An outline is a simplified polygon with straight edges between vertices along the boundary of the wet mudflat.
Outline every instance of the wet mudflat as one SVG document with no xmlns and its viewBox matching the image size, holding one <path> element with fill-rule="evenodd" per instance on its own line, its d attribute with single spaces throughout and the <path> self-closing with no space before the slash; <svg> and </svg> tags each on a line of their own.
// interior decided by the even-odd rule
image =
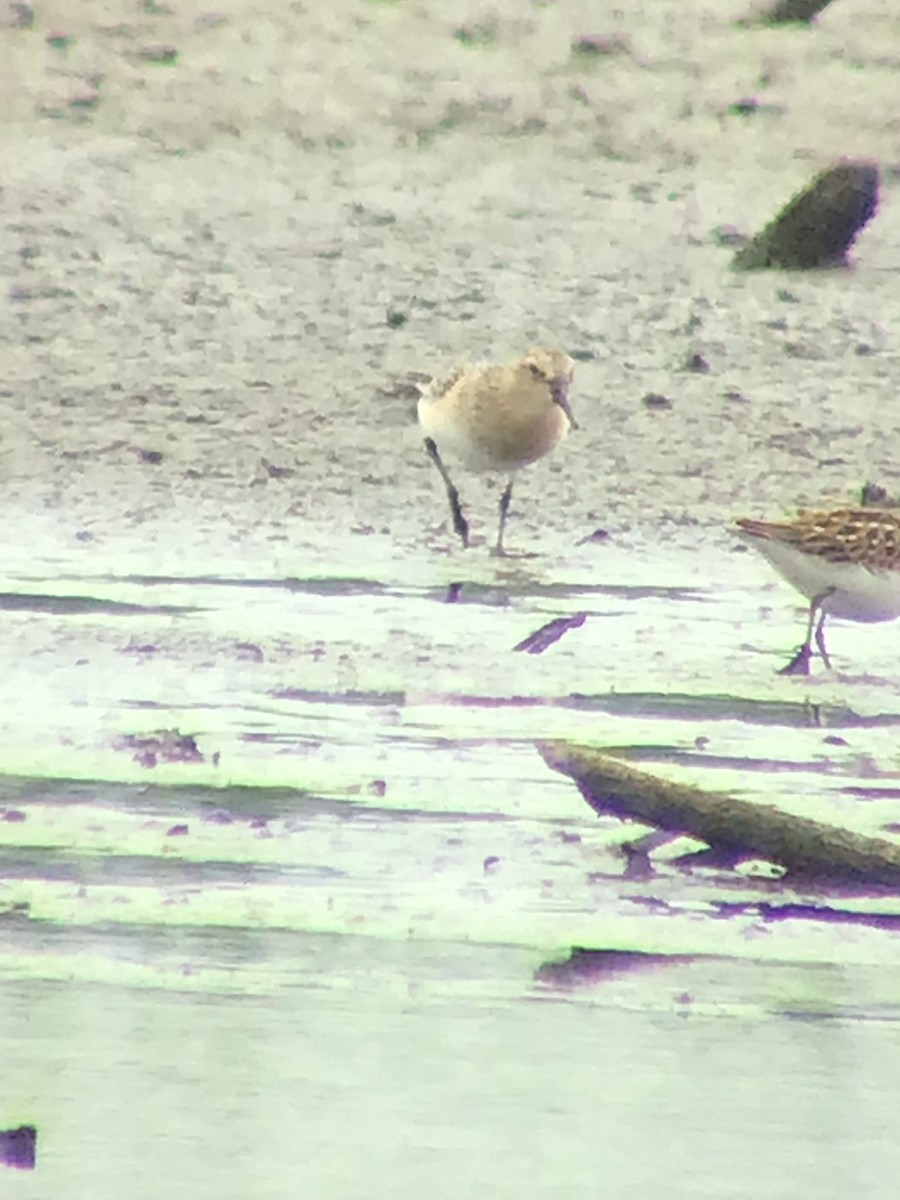
<svg viewBox="0 0 900 1200">
<path fill-rule="evenodd" d="M 749 1173 L 774 1196 L 793 1196 L 801 1176 L 826 1197 L 861 1179 L 889 1179 L 896 1166 L 885 1101 L 896 1077 L 900 899 L 795 887 L 749 874 L 682 869 L 661 849 L 651 878 L 629 879 L 619 846 L 642 830 L 592 814 L 571 783 L 547 770 L 534 740 L 565 736 L 627 751 L 648 768 L 880 834 L 896 813 L 897 654 L 877 631 L 838 626 L 834 653 L 879 669 L 790 681 L 773 674 L 802 615 L 751 559 L 722 541 L 682 531 L 673 542 L 542 548 L 536 557 L 497 562 L 478 552 L 398 557 L 386 538 L 354 538 L 352 557 L 307 541 L 304 576 L 267 577 L 250 557 L 231 563 L 171 552 L 156 576 L 129 570 L 143 546 L 33 548 L 26 571 L 10 557 L 2 582 L 4 656 L 0 924 L 9 1096 L 44 1132 L 40 1173 L 15 1181 L 17 1194 L 115 1195 L 147 1152 L 145 1131 L 167 1138 L 167 1153 L 130 1185 L 135 1194 L 281 1195 L 299 1179 L 320 1195 L 400 1195 L 425 1187 L 449 1198 L 478 1183 L 499 1195 L 595 1194 L 601 1174 L 614 1196 L 634 1187 L 683 1195 L 745 1195 Z M 537 658 L 511 651 L 523 635 L 552 616 L 587 611 L 587 621 Z M 852 1095 L 829 1085 L 835 1076 L 866 1081 Z"/>
<path fill-rule="evenodd" d="M 569 781 L 546 768 L 534 742 L 559 736 L 621 750 L 645 769 L 889 837 L 898 819 L 899 630 L 836 624 L 828 640 L 838 671 L 799 681 L 774 674 L 800 639 L 804 615 L 792 594 L 724 532 L 729 519 L 845 500 L 870 479 L 896 492 L 896 132 L 891 126 L 896 18 L 880 4 L 832 4 L 814 29 L 740 30 L 720 5 L 661 3 L 598 13 L 571 6 L 390 5 L 140 5 L 131 13 L 58 1 L 4 24 L 0 476 L 5 534 L 0 545 L 0 1125 L 38 1125 L 38 1170 L 2 1175 L 0 1193 L 37 1199 L 173 1196 L 534 1196 L 894 1196 L 897 1167 L 898 900 L 675 864 L 676 846 L 657 850 L 649 877 L 629 876 L 620 847 L 642 829 L 594 815 Z M 498 485 L 460 478 L 477 546 L 462 555 L 448 533 L 444 496 L 414 429 L 410 371 L 441 372 L 459 358 L 505 359 L 539 341 L 575 356 L 578 435 L 516 485 L 508 544 L 535 557 L 488 558 Z M 838 154 L 874 156 L 884 176 L 884 209 L 859 239 L 853 271 L 735 277 L 731 226 L 749 233 Z M 511 649 L 545 621 L 585 613 L 585 621 L 539 657 Z"/>
</svg>

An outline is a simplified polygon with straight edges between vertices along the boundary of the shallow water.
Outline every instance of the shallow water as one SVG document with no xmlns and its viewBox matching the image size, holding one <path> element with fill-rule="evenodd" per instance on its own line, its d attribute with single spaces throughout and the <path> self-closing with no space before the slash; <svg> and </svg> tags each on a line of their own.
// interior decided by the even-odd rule
<svg viewBox="0 0 900 1200">
<path fill-rule="evenodd" d="M 115 547 L 119 571 L 95 548 L 31 555 L 27 577 L 11 561 L 2 581 L 7 664 L 2 699 L 0 990 L 7 1015 L 6 1113 L 39 1125 L 39 1173 L 14 1179 L 10 1195 L 115 1197 L 126 1177 L 134 1195 L 282 1195 L 299 1182 L 318 1195 L 456 1194 L 477 1184 L 497 1195 L 595 1195 L 601 1177 L 607 1194 L 746 1195 L 747 1177 L 772 1196 L 795 1196 L 798 1178 L 825 1197 L 868 1178 L 873 1196 L 898 1165 L 886 1129 L 898 1066 L 885 1031 L 900 1019 L 900 901 L 891 896 L 840 896 L 727 872 L 680 869 L 664 848 L 650 880 L 628 880 L 617 847 L 642 828 L 594 817 L 569 781 L 547 770 L 534 741 L 563 736 L 627 750 L 648 769 L 877 832 L 896 807 L 897 660 L 870 631 L 835 625 L 835 656 L 877 660 L 880 673 L 784 680 L 773 671 L 802 621 L 777 585 L 761 618 L 759 569 L 748 555 L 731 555 L 727 589 L 713 585 L 728 547 L 694 536 L 673 547 L 634 538 L 630 546 L 498 564 L 477 554 L 401 559 L 379 538 L 360 538 L 336 571 L 333 547 L 307 557 L 307 576 L 272 579 L 244 558 L 238 571 L 191 557 L 189 576 L 170 563 L 156 576 L 129 571 L 129 545 Z M 554 615 L 575 610 L 591 616 L 537 658 L 511 651 L 524 634 Z M 138 1177 L 150 1136 L 165 1148 Z M 866 1082 L 849 1101 L 834 1074 Z M 463 580 L 457 602 L 446 603 L 449 584 Z"/>
<path fill-rule="evenodd" d="M 422 1186 L 448 1199 L 480 1186 L 499 1196 L 540 1195 L 561 1188 L 573 1196 L 647 1194 L 747 1196 L 750 1178 L 770 1196 L 793 1198 L 801 1183 L 828 1197 L 855 1183 L 872 1196 L 889 1196 L 897 1161 L 893 1110 L 885 1103 L 899 1066 L 887 1012 L 860 1003 L 872 977 L 835 967 L 803 973 L 710 961 L 656 969 L 612 982 L 603 995 L 552 994 L 526 982 L 532 964 L 527 954 L 422 943 L 375 943 L 243 933 L 195 936 L 179 945 L 181 954 L 237 964 L 266 957 L 296 962 L 294 987 L 277 996 L 234 997 L 84 985 L 6 984 L 3 989 L 15 1039 L 4 1076 L 22 1098 L 35 1094 L 34 1079 L 45 1079 L 35 1106 L 47 1132 L 39 1174 L 10 1182 L 7 1195 L 115 1196 L 126 1178 L 134 1196 L 282 1196 L 299 1185 L 329 1197 L 414 1195 Z M 853 1091 L 830 1086 L 837 1072 Z"/>
</svg>

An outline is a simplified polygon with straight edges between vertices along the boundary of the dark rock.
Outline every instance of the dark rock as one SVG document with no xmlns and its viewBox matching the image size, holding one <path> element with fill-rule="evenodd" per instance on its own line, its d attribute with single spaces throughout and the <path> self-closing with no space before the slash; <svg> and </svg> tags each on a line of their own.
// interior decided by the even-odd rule
<svg viewBox="0 0 900 1200">
<path fill-rule="evenodd" d="M 36 1154 L 37 1130 L 33 1125 L 23 1125 L 18 1128 L 0 1131 L 0 1163 L 13 1168 L 30 1170 L 35 1168 Z"/>
<path fill-rule="evenodd" d="M 586 57 L 602 57 L 631 52 L 631 48 L 627 38 L 618 34 L 605 35 L 601 34 L 583 34 L 576 38 L 572 43 L 571 49 L 573 54 Z"/>
<path fill-rule="evenodd" d="M 832 0 L 777 0 L 774 6 L 763 17 L 764 22 L 768 24 L 797 23 L 809 24 Z"/>
<path fill-rule="evenodd" d="M 264 458 L 260 461 L 268 477 L 272 479 L 278 479 L 287 478 L 294 475 L 295 471 L 291 468 L 278 466 Z"/>
<path fill-rule="evenodd" d="M 577 546 L 588 544 L 595 544 L 609 541 L 611 536 L 607 530 L 603 528 L 597 528 L 587 535 L 583 537 L 576 542 Z"/>
<path fill-rule="evenodd" d="M 900 501 L 892 499 L 885 487 L 873 482 L 866 482 L 861 491 L 860 503 L 864 506 L 895 507 L 900 506 Z"/>
<path fill-rule="evenodd" d="M 645 407 L 652 410 L 658 410 L 671 409 L 673 406 L 673 401 L 664 395 L 656 393 L 648 393 L 643 396 L 642 402 Z"/>
<path fill-rule="evenodd" d="M 257 644 L 250 642 L 237 642 L 234 647 L 239 658 L 256 662 L 262 662 L 266 659 L 263 651 Z"/>
<path fill-rule="evenodd" d="M 232 815 L 225 810 L 219 809 L 214 809 L 203 817 L 204 821 L 212 824 L 221 825 L 229 825 L 235 822 Z"/>
<path fill-rule="evenodd" d="M 846 263 L 846 254 L 858 233 L 876 212 L 878 202 L 879 172 L 876 163 L 864 160 L 842 162 L 820 174 L 788 203 L 774 219 L 745 247 L 735 255 L 731 265 L 736 269 L 749 270 L 770 268 L 805 269 L 840 265 Z"/>
</svg>

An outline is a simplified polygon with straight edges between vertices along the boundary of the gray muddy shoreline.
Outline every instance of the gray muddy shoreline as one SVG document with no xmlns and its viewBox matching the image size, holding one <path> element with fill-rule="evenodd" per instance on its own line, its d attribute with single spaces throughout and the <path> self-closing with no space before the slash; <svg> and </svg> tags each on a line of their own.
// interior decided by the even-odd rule
<svg viewBox="0 0 900 1200">
<path fill-rule="evenodd" d="M 66 543 L 77 528 L 99 535 L 130 528 L 167 541 L 185 524 L 301 540 L 307 523 L 343 534 L 374 527 L 407 546 L 428 539 L 445 518 L 402 381 L 409 371 L 439 372 L 459 359 L 502 358 L 537 340 L 563 346 L 580 359 L 573 394 L 584 432 L 525 477 L 516 497 L 525 542 L 542 526 L 580 536 L 600 523 L 615 529 L 668 519 L 707 524 L 847 495 L 868 479 L 894 484 L 898 418 L 890 399 L 897 359 L 894 269 L 900 243 L 892 202 L 894 141 L 871 113 L 893 77 L 882 51 L 892 21 L 873 5 L 865 21 L 838 3 L 811 30 L 744 30 L 710 8 L 664 4 L 619 15 L 598 31 L 591 7 L 486 9 L 473 45 L 470 8 L 348 3 L 291 15 L 249 7 L 215 16 L 186 4 L 172 14 L 149 8 L 116 25 L 113 6 L 38 5 L 33 28 L 5 30 L 8 61 L 2 218 L 8 301 L 0 318 L 1 481 L 9 522 L 45 519 Z M 880 157 L 888 185 L 881 213 L 859 241 L 853 271 L 736 277 L 713 232 L 724 223 L 753 231 L 820 165 L 842 151 Z M 570 42 L 589 31 L 622 34 L 624 49 L 600 57 L 574 53 Z M 750 87 L 772 104 L 749 117 L 729 114 L 727 104 Z M 146 47 L 167 43 L 179 50 L 171 66 L 146 60 Z M 465 483 L 479 512 L 492 503 L 477 480 Z M 96 103 L 74 102 L 93 69 Z M 666 395 L 671 409 L 647 409 L 647 393 Z M 68 50 L 46 44 L 49 31 L 71 36 Z M 705 374 L 686 369 L 695 354 L 709 366 Z"/>
</svg>

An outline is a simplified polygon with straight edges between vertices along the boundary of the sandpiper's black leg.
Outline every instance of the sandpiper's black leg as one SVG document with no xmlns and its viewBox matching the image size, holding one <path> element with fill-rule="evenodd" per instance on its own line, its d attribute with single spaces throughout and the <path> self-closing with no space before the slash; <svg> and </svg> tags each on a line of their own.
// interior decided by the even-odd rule
<svg viewBox="0 0 900 1200">
<path fill-rule="evenodd" d="M 821 612 L 815 632 L 815 641 L 821 655 L 824 664 L 827 669 L 832 669 L 832 664 L 825 645 L 824 634 L 825 613 Z"/>
<path fill-rule="evenodd" d="M 450 505 L 454 529 L 461 540 L 464 548 L 468 548 L 468 523 L 461 508 L 458 492 L 449 475 L 439 455 L 436 444 L 432 438 L 425 438 L 424 443 L 426 451 L 438 470 L 444 483 Z"/>
<path fill-rule="evenodd" d="M 778 674 L 789 676 L 799 675 L 806 676 L 810 675 L 810 662 L 812 655 L 812 651 L 811 646 L 807 643 L 803 643 L 798 649 L 787 665 L 779 670 Z"/>
<path fill-rule="evenodd" d="M 503 537 L 510 504 L 514 480 L 514 476 L 511 475 L 501 497 L 499 505 L 499 519 L 497 539 L 492 555 L 498 557 L 504 556 Z"/>
<path fill-rule="evenodd" d="M 810 606 L 807 630 L 805 640 L 789 663 L 777 673 L 784 675 L 799 675 L 808 676 L 810 672 L 810 665 L 813 653 L 812 644 L 814 639 L 827 669 L 831 669 L 831 662 L 825 647 L 824 632 L 825 612 L 821 610 L 822 603 L 832 593 L 828 591 L 813 598 Z"/>
</svg>

